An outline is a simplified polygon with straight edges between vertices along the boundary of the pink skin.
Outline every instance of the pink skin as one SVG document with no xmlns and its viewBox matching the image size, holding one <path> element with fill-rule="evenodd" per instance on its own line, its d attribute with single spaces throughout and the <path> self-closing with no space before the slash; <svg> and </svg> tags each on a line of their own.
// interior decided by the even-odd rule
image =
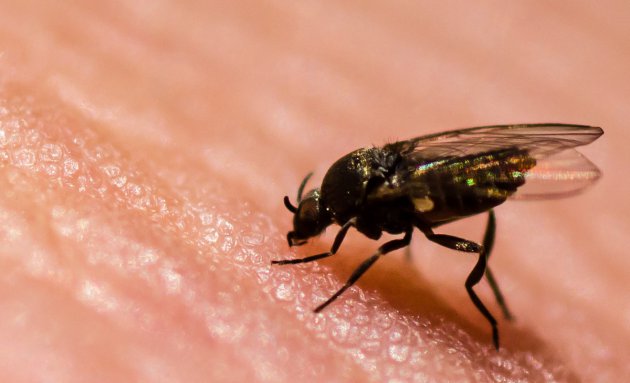
<svg viewBox="0 0 630 383">
<path fill-rule="evenodd" d="M 630 68 L 628 1 L 561 6 L 445 3 L 435 8 L 415 9 L 411 4 L 290 2 L 225 4 L 141 2 L 28 2 L 6 1 L 0 13 L 0 339 L 0 382 L 245 381 L 489 381 L 496 380 L 613 382 L 630 380 L 629 224 L 628 192 Z M 441 248 L 415 233 L 412 268 L 398 251 L 379 261 L 362 280 L 319 316 L 310 311 L 341 286 L 352 270 L 380 244 L 351 231 L 337 256 L 311 265 L 270 267 L 270 260 L 300 257 L 328 250 L 338 226 L 307 246 L 289 250 L 284 239 L 292 218 L 281 202 L 286 193 L 294 200 L 298 183 L 307 172 L 315 169 L 314 186 L 335 159 L 356 148 L 458 127 L 500 123 L 549 121 L 598 124 L 607 134 L 583 151 L 604 171 L 604 178 L 582 196 L 565 200 L 531 203 L 511 202 L 498 208 L 498 237 L 491 264 L 517 321 L 504 321 L 485 281 L 476 289 L 499 321 L 503 349 L 493 350 L 488 324 L 468 300 L 463 283 L 475 257 Z M 439 232 L 481 239 L 484 216 L 440 228 Z"/>
</svg>

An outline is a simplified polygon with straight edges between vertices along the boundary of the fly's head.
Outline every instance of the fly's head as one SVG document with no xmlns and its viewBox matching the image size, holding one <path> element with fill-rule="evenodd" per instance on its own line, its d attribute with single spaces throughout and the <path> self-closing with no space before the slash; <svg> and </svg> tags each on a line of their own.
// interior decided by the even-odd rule
<svg viewBox="0 0 630 383">
<path fill-rule="evenodd" d="M 287 239 L 289 246 L 299 246 L 305 244 L 309 238 L 319 235 L 324 229 L 332 223 L 330 215 L 321 200 L 321 193 L 319 189 L 314 189 L 310 191 L 302 198 L 302 192 L 305 185 L 312 173 L 305 177 L 298 191 L 298 206 L 296 207 L 291 204 L 288 196 L 285 196 L 284 203 L 288 210 L 294 213 L 293 224 L 293 231 L 288 232 Z"/>
</svg>

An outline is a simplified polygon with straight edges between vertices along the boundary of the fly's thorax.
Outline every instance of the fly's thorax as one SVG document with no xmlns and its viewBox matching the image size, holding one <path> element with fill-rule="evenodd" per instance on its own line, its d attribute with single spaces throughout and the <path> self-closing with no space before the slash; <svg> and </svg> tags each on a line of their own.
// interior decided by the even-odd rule
<svg viewBox="0 0 630 383">
<path fill-rule="evenodd" d="M 364 203 L 366 198 L 367 189 L 385 181 L 393 169 L 397 154 L 378 148 L 363 148 L 350 153 L 341 158 L 332 165 L 324 177 L 321 189 L 322 199 L 337 222 L 344 222 L 356 215 Z"/>
</svg>

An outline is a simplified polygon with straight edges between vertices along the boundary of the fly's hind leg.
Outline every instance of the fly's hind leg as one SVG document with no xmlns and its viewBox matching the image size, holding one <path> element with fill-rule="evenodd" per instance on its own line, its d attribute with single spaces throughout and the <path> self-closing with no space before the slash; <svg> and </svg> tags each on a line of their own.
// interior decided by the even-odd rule
<svg viewBox="0 0 630 383">
<path fill-rule="evenodd" d="M 479 283 L 487 268 L 487 257 L 484 247 L 474 242 L 453 236 L 433 233 L 432 230 L 425 230 L 424 232 L 427 238 L 432 241 L 448 248 L 460 251 L 472 253 L 478 253 L 478 261 L 467 278 L 465 284 L 466 289 L 470 298 L 476 307 L 488 321 L 492 328 L 492 337 L 495 348 L 499 350 L 499 336 L 498 332 L 497 321 L 485 306 L 472 288 Z"/>
<path fill-rule="evenodd" d="M 513 320 L 513 316 L 508 308 L 503 295 L 489 266 L 487 266 L 485 272 L 486 278 L 494 294 L 497 302 L 501 309 L 504 316 L 507 320 Z M 483 240 L 483 244 L 486 254 L 486 258 L 489 258 L 494 244 L 496 229 L 496 218 L 493 210 L 492 209 L 488 211 L 488 219 L 486 229 Z"/>
</svg>

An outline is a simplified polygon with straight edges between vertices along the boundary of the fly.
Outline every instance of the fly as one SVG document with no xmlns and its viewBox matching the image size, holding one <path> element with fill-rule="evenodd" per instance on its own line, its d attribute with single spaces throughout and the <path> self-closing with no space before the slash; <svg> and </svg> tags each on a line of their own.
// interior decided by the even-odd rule
<svg viewBox="0 0 630 383">
<path fill-rule="evenodd" d="M 485 126 L 427 135 L 378 147 L 358 149 L 342 157 L 329 168 L 320 187 L 303 194 L 304 188 L 312 173 L 305 177 L 298 189 L 296 208 L 285 195 L 284 204 L 293 214 L 293 230 L 286 235 L 289 246 L 301 246 L 335 222 L 341 227 L 329 251 L 299 259 L 271 261 L 280 265 L 304 263 L 332 256 L 337 252 L 349 229 L 353 227 L 370 239 L 378 240 L 384 232 L 404 235 L 380 246 L 375 253 L 361 263 L 342 287 L 313 311 L 319 313 L 356 282 L 381 256 L 409 245 L 415 228 L 419 229 L 428 240 L 453 250 L 478 254 L 477 262 L 464 283 L 472 302 L 491 325 L 494 347 L 499 349 L 499 334 L 496 320 L 472 288 L 485 276 L 505 317 L 512 317 L 497 283 L 487 263 L 494 242 L 496 223 L 493 208 L 510 199 L 544 199 L 565 197 L 576 194 L 595 182 L 602 175 L 595 165 L 574 149 L 592 142 L 603 134 L 602 128 L 582 125 L 547 123 L 537 124 Z M 459 237 L 435 233 L 433 229 L 444 224 L 485 212 L 489 215 L 482 244 Z"/>
</svg>

